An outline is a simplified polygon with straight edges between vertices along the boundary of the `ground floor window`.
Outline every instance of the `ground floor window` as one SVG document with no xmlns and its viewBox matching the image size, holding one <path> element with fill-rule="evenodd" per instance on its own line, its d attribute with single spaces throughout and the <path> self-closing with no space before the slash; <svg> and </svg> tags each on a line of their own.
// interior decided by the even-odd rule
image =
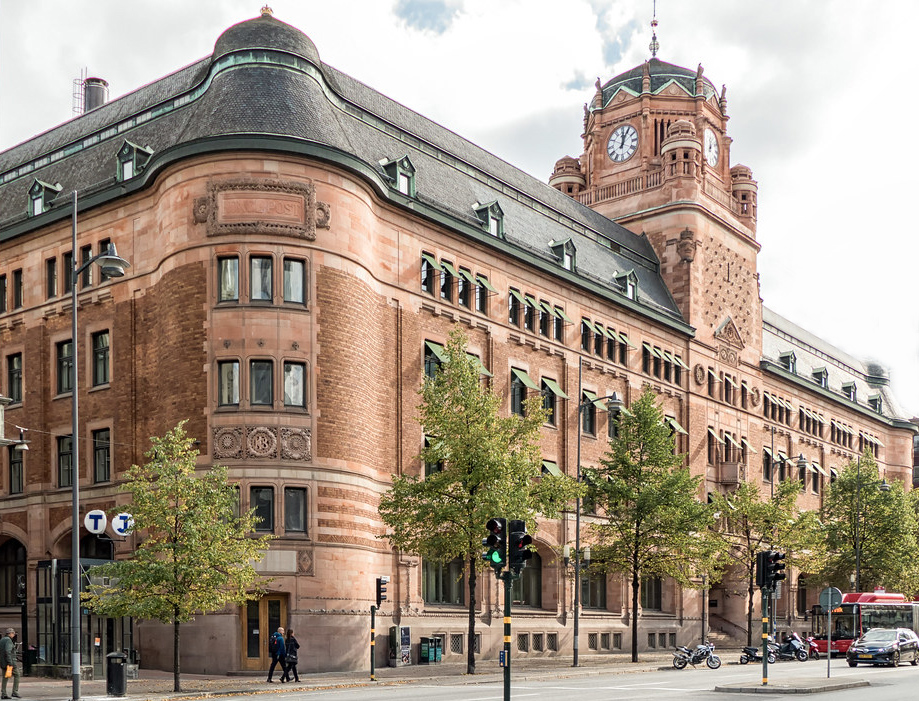
<svg viewBox="0 0 919 701">
<path fill-rule="evenodd" d="M 459 558 L 447 563 L 441 563 L 426 561 L 422 562 L 422 597 L 427 604 L 448 604 L 461 605 L 465 604 L 465 568 L 463 560 Z"/>
<path fill-rule="evenodd" d="M 644 577 L 641 581 L 641 586 L 640 591 L 642 608 L 646 610 L 662 610 L 662 580 L 657 577 Z"/>
<path fill-rule="evenodd" d="M 541 572 L 542 568 L 541 559 L 538 553 L 533 552 L 532 557 L 525 568 L 521 570 L 520 578 L 514 581 L 512 591 L 513 603 L 526 606 L 541 607 Z"/>
</svg>

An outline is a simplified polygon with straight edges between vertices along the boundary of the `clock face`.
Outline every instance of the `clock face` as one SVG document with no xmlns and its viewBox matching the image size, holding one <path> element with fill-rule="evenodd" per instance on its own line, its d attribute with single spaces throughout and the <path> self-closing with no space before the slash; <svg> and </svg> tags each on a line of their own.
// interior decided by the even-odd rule
<svg viewBox="0 0 919 701">
<path fill-rule="evenodd" d="M 707 163 L 711 166 L 717 165 L 719 158 L 719 147 L 717 138 L 714 132 L 710 129 L 706 129 L 704 135 L 704 153 Z"/>
<path fill-rule="evenodd" d="M 636 130 L 632 125 L 626 124 L 618 127 L 613 131 L 609 139 L 607 147 L 609 157 L 615 162 L 621 162 L 627 160 L 634 154 L 637 149 L 638 143 L 638 135 Z"/>
</svg>

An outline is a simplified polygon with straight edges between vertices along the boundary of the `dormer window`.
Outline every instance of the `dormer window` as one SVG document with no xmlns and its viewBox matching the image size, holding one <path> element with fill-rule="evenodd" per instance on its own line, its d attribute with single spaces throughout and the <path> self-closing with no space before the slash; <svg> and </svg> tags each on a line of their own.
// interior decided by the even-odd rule
<svg viewBox="0 0 919 701">
<path fill-rule="evenodd" d="M 407 155 L 399 159 L 386 162 L 382 161 L 381 166 L 393 185 L 400 193 L 409 197 L 415 197 L 416 193 L 415 178 L 416 169 Z"/>
<path fill-rule="evenodd" d="M 826 368 L 820 367 L 822 368 L 817 368 L 812 371 L 812 375 L 813 379 L 820 387 L 824 388 L 828 388 L 828 373 Z"/>
<path fill-rule="evenodd" d="M 28 212 L 29 216 L 37 216 L 48 210 L 54 197 L 62 190 L 62 186 L 59 184 L 52 185 L 43 181 L 36 179 L 29 190 L 29 207 Z"/>
<path fill-rule="evenodd" d="M 852 401 L 856 401 L 856 386 L 854 382 L 846 382 L 848 383 L 843 383 L 841 389 L 843 396 Z"/>
<path fill-rule="evenodd" d="M 873 394 L 868 397 L 868 404 L 871 409 L 879 414 L 882 413 L 882 399 L 880 394 Z"/>
<path fill-rule="evenodd" d="M 574 271 L 576 267 L 576 249 L 570 238 L 559 241 L 552 241 L 549 245 L 554 254 L 564 269 L 570 271 Z"/>
<path fill-rule="evenodd" d="M 473 207 L 477 217 L 487 229 L 489 234 L 495 237 L 503 237 L 504 233 L 504 213 L 497 201 L 485 204 L 474 204 Z"/>
<path fill-rule="evenodd" d="M 790 372 L 792 373 L 796 373 L 796 357 L 794 353 L 790 351 L 779 354 L 780 365 Z"/>
<path fill-rule="evenodd" d="M 121 148 L 118 153 L 118 180 L 123 182 L 129 180 L 141 172 L 149 160 L 153 152 L 151 148 L 140 146 L 129 141 L 125 140 Z"/>
<path fill-rule="evenodd" d="M 619 284 L 627 298 L 633 300 L 637 300 L 638 279 L 633 269 L 624 273 L 619 273 L 614 275 L 614 280 Z"/>
</svg>

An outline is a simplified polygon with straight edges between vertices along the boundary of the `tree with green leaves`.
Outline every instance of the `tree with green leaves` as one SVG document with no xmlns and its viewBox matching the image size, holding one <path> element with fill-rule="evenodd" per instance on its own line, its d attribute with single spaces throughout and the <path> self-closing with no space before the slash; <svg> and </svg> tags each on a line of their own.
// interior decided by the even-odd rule
<svg viewBox="0 0 919 701">
<path fill-rule="evenodd" d="M 850 578 L 858 568 L 861 591 L 871 591 L 877 587 L 883 587 L 890 591 L 899 591 L 911 596 L 919 592 L 919 564 L 917 560 L 917 521 L 913 498 L 898 480 L 888 484 L 879 477 L 877 463 L 870 451 L 866 451 L 860 458 L 849 462 L 828 489 L 821 516 L 826 532 L 828 555 L 822 574 L 828 584 L 844 589 L 849 588 Z"/>
<path fill-rule="evenodd" d="M 756 601 L 755 594 L 756 554 L 761 551 L 776 549 L 787 554 L 787 563 L 805 571 L 812 571 L 821 550 L 822 533 L 813 512 L 801 512 L 796 505 L 801 489 L 801 482 L 797 480 L 784 480 L 774 485 L 772 496 L 763 496 L 758 486 L 751 482 L 743 482 L 729 494 L 713 494 L 711 504 L 717 517 L 712 533 L 721 544 L 724 553 L 733 566 L 737 581 L 745 584 L 744 590 L 736 592 L 747 597 L 747 645 L 752 645 L 753 615 Z"/>
<path fill-rule="evenodd" d="M 382 496 L 379 511 L 389 531 L 381 536 L 400 549 L 436 563 L 446 563 L 459 558 L 466 562 L 468 578 L 468 640 L 475 640 L 476 581 L 478 572 L 487 565 L 480 557 L 486 522 L 493 517 L 525 520 L 532 531 L 538 515 L 553 517 L 580 492 L 576 481 L 566 477 L 541 474 L 542 462 L 539 445 L 539 431 L 547 416 L 538 396 L 526 400 L 523 415 L 501 416 L 502 397 L 483 383 L 480 361 L 466 352 L 467 337 L 459 328 L 451 334 L 435 376 L 426 378 L 420 390 L 419 422 L 428 441 L 419 458 L 426 466 L 437 466 L 423 475 L 408 474 L 394 475 L 392 487 Z M 475 674 L 474 645 L 468 645 L 467 673 Z"/>
<path fill-rule="evenodd" d="M 131 494 L 131 502 L 126 508 L 133 517 L 137 546 L 130 559 L 114 561 L 93 569 L 93 575 L 110 577 L 112 585 L 92 585 L 82 598 L 86 606 L 101 615 L 127 616 L 173 624 L 174 637 L 174 692 L 180 692 L 180 624 L 193 620 L 194 615 L 220 610 L 228 603 L 243 603 L 260 595 L 259 578 L 253 564 L 263 557 L 271 536 L 252 537 L 257 521 L 252 510 L 239 515 L 238 489 L 228 481 L 226 467 L 215 465 L 196 475 L 197 452 L 182 423 L 162 437 L 152 438 L 146 465 L 130 467 L 121 489 Z"/>
<path fill-rule="evenodd" d="M 697 587 L 700 574 L 717 575 L 717 554 L 709 535 L 713 511 L 699 499 L 701 478 L 692 476 L 688 468 L 683 466 L 684 455 L 675 454 L 674 441 L 652 389 L 647 386 L 638 399 L 618 416 L 616 437 L 611 440 L 609 449 L 597 468 L 583 470 L 590 487 L 589 499 L 595 500 L 600 520 L 591 526 L 595 542 L 591 570 L 625 573 L 631 577 L 631 618 L 632 662 L 638 662 L 638 604 L 642 578 L 670 576 L 684 587 Z"/>
</svg>

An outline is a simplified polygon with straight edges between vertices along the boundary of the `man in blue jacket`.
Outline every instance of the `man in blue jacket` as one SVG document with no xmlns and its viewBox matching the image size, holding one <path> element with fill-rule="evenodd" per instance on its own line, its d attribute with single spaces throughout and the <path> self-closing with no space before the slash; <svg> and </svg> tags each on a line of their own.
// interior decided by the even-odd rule
<svg viewBox="0 0 919 701">
<path fill-rule="evenodd" d="M 279 627 L 269 640 L 269 650 L 272 660 L 268 673 L 267 682 L 273 683 L 272 675 L 276 667 L 280 662 L 280 667 L 283 671 L 285 665 L 286 651 L 284 637 L 284 627 Z M 16 681 L 18 684 L 18 677 Z"/>
</svg>

